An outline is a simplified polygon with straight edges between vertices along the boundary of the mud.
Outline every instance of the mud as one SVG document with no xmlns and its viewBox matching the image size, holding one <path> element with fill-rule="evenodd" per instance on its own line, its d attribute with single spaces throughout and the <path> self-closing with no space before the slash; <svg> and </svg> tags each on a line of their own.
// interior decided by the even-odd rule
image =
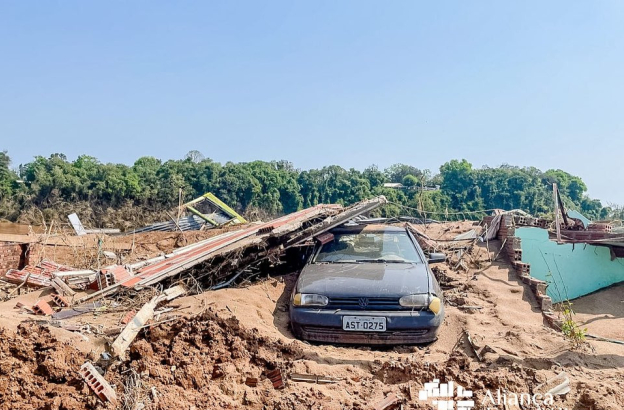
<svg viewBox="0 0 624 410">
<path fill-rule="evenodd" d="M 94 409 L 98 407 L 97 400 L 84 387 L 77 370 L 87 358 L 70 344 L 61 342 L 51 335 L 49 329 L 31 324 L 21 324 L 16 333 L 0 328 L 0 338 L 2 345 L 0 352 L 0 410 L 41 409 L 62 410 Z"/>
<path fill-rule="evenodd" d="M 396 395 L 404 409 L 429 409 L 433 404 L 418 401 L 418 391 L 435 378 L 443 382 L 451 381 L 475 392 L 476 409 L 505 409 L 487 402 L 485 392 L 509 396 L 513 393 L 538 393 L 538 387 L 564 371 L 570 379 L 570 393 L 554 397 L 553 409 L 602 410 L 624 408 L 624 350 L 622 346 L 596 341 L 587 341 L 581 349 L 574 350 L 562 334 L 546 326 L 531 290 L 521 283 L 506 259 L 493 260 L 501 245 L 498 241 L 479 244 L 464 257 L 467 269 L 454 269 L 455 263 L 436 265 L 435 271 L 443 286 L 447 303 L 446 316 L 437 341 L 429 345 L 376 348 L 311 344 L 295 339 L 288 327 L 288 301 L 297 273 L 270 279 L 243 287 L 226 289 L 184 297 L 174 302 L 181 309 L 158 319 L 177 318 L 173 321 L 146 328 L 131 346 L 127 362 L 98 362 L 119 397 L 117 406 L 100 402 L 83 384 L 77 372 L 86 359 L 97 362 L 109 338 L 93 334 L 80 334 L 24 322 L 34 317 L 14 311 L 15 300 L 0 304 L 0 324 L 17 330 L 0 330 L 0 409 L 163 409 L 371 409 L 391 392 Z M 124 312 L 100 312 L 80 317 L 77 323 L 117 323 Z M 292 381 L 290 373 L 307 373 L 336 378 L 335 384 L 312 384 Z M 429 227 L 428 235 L 443 237 L 470 229 L 471 223 L 449 227 Z M 177 246 L 178 236 L 162 237 L 158 233 L 149 244 L 159 250 Z M 265 374 L 274 369 L 281 369 L 285 387 L 277 391 Z M 468 331 L 482 360 L 478 360 L 463 333 Z M 532 409 L 536 406 L 507 404 L 507 409 Z M 248 376 L 260 379 L 256 387 L 246 386 Z M 613 337 L 623 338 L 622 330 L 612 329 Z M 583 321 L 592 322 L 592 316 L 586 311 Z M 146 255 L 156 249 L 145 249 Z M 464 309 L 476 305 L 480 309 Z"/>
</svg>

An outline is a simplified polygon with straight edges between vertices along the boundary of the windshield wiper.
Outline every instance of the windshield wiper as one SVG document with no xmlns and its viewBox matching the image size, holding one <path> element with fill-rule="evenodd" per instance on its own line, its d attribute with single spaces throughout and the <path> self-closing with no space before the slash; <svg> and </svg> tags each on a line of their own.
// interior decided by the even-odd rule
<svg viewBox="0 0 624 410">
<path fill-rule="evenodd" d="M 364 263 L 413 263 L 415 262 L 404 260 L 393 260 L 379 258 L 379 259 L 358 260 L 357 261 L 357 262 Z"/>
<path fill-rule="evenodd" d="M 350 263 L 352 264 L 357 263 L 362 263 L 362 261 L 356 260 L 338 260 L 334 261 L 318 261 L 314 263 L 329 263 L 327 264 L 336 263 L 336 264 L 343 263 L 347 264 Z"/>
</svg>

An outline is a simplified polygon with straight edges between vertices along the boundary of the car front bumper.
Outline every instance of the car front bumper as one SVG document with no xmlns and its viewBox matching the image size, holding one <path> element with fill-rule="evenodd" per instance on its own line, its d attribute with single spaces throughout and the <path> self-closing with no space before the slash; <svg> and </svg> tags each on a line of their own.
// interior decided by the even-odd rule
<svg viewBox="0 0 624 410">
<path fill-rule="evenodd" d="M 437 339 L 437 332 L 444 318 L 444 308 L 436 315 L 428 311 L 378 311 L 356 310 L 342 310 L 292 307 L 291 305 L 290 311 L 291 327 L 296 337 L 304 340 L 344 344 L 383 345 L 414 344 L 431 342 Z M 343 316 L 362 316 L 385 317 L 387 330 L 383 332 L 347 331 L 343 330 L 342 320 Z"/>
</svg>

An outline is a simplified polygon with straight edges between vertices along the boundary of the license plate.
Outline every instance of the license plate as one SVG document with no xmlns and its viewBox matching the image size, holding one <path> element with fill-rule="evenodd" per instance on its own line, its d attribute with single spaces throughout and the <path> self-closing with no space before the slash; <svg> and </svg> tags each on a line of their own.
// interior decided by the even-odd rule
<svg viewBox="0 0 624 410">
<path fill-rule="evenodd" d="M 386 331 L 386 317 L 355 316 L 343 316 L 343 330 L 348 331 L 361 331 L 378 332 L 382 332 Z"/>
</svg>

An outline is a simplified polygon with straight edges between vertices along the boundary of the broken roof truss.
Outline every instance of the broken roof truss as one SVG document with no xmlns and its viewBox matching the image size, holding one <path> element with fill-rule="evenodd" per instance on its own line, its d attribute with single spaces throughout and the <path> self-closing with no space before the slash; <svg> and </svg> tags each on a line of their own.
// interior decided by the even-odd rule
<svg viewBox="0 0 624 410">
<path fill-rule="evenodd" d="M 196 279 L 200 279 L 213 285 L 223 281 L 244 270 L 260 260 L 279 255 L 287 248 L 304 242 L 360 215 L 366 214 L 387 202 L 386 197 L 381 196 L 344 208 L 339 205 L 319 205 L 290 214 L 265 223 L 250 224 L 242 229 L 225 233 L 176 250 L 170 254 L 131 265 L 105 268 L 98 274 L 103 274 L 102 286 L 99 290 L 76 301 L 77 304 L 99 297 L 114 293 L 123 288 L 131 288 L 137 290 L 155 285 L 167 279 L 183 275 L 191 276 Z"/>
</svg>

